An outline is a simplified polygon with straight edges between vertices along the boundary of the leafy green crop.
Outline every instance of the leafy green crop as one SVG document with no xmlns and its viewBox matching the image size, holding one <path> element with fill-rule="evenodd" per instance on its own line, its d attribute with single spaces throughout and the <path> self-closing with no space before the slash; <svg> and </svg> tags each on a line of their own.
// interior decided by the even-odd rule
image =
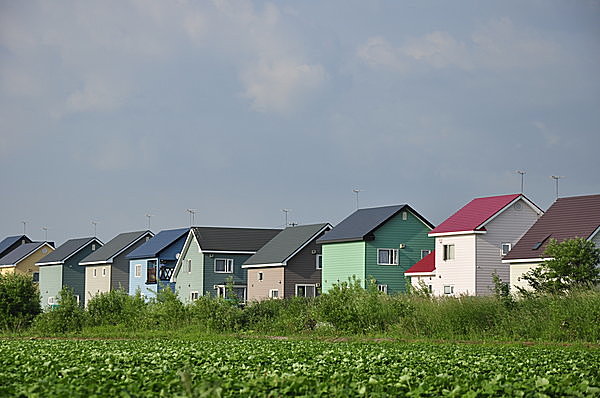
<svg viewBox="0 0 600 398">
<path fill-rule="evenodd" d="M 50 397 L 55 396 L 81 397 L 262 396 L 453 396 L 600 396 L 600 350 L 592 349 L 432 344 L 318 342 L 310 341 L 280 341 L 232 338 L 224 340 L 179 341 L 175 340 L 81 341 L 65 340 L 5 340 L 0 343 L 0 396 Z"/>
</svg>

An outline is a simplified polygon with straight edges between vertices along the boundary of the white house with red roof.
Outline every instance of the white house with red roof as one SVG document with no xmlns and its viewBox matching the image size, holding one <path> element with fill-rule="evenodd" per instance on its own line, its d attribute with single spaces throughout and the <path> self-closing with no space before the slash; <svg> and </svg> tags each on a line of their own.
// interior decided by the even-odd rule
<svg viewBox="0 0 600 398">
<path fill-rule="evenodd" d="M 496 273 L 504 282 L 509 280 L 509 265 L 502 263 L 502 256 L 507 254 L 513 246 L 537 220 L 543 214 L 542 210 L 522 194 L 512 194 L 474 199 L 427 234 L 435 239 L 435 250 L 432 258 L 425 257 L 408 270 L 405 275 L 415 279 L 415 283 L 422 279 L 427 286 L 431 285 L 431 292 L 436 295 L 490 295 L 494 287 L 492 274 Z M 435 268 L 432 270 L 432 259 Z"/>
</svg>

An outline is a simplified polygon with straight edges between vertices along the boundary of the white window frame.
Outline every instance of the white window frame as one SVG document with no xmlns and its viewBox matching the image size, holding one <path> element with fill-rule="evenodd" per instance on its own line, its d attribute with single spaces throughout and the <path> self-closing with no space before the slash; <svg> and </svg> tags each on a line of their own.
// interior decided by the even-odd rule
<svg viewBox="0 0 600 398">
<path fill-rule="evenodd" d="M 187 259 L 187 272 L 189 275 L 192 271 L 192 259 Z"/>
<path fill-rule="evenodd" d="M 76 299 L 77 304 L 79 305 L 80 303 L 80 296 L 78 295 L 74 295 Z"/>
<path fill-rule="evenodd" d="M 503 256 L 508 254 L 512 248 L 512 244 L 509 242 L 504 242 L 502 243 L 501 244 L 501 255 L 503 255 Z M 504 250 L 505 246 L 508 246 L 508 250 L 505 252 Z"/>
<path fill-rule="evenodd" d="M 55 303 L 55 299 L 54 301 L 55 297 L 53 296 L 49 296 L 47 300 L 48 305 L 54 305 Z"/>
<path fill-rule="evenodd" d="M 142 273 L 142 264 L 135 264 L 135 276 L 136 278 L 140 278 Z"/>
<path fill-rule="evenodd" d="M 264 277 L 263 272 L 258 272 L 257 275 L 257 280 L 259 281 L 263 281 Z"/>
<path fill-rule="evenodd" d="M 106 277 L 107 271 L 106 273 L 106 269 L 108 268 L 104 267 L 102 269 L 102 276 L 105 277 Z"/>
<path fill-rule="evenodd" d="M 96 250 L 96 245 L 94 242 L 91 246 L 91 250 L 94 251 Z"/>
<path fill-rule="evenodd" d="M 455 250 L 456 252 L 455 244 L 444 244 L 443 247 L 443 254 L 442 252 L 443 257 L 443 261 L 455 260 Z"/>
<path fill-rule="evenodd" d="M 422 259 L 427 256 L 427 255 L 431 253 L 431 250 L 427 249 L 423 249 L 422 251 L 421 249 L 421 259 Z"/>
<path fill-rule="evenodd" d="M 233 273 L 234 263 L 233 259 L 225 258 L 215 258 L 214 263 L 214 272 L 217 273 Z M 218 271 L 217 268 L 217 261 L 225 261 L 225 270 L 223 271 Z"/>
<path fill-rule="evenodd" d="M 97 268 L 93 268 L 93 277 L 96 278 L 97 276 Z"/>
<path fill-rule="evenodd" d="M 407 220 L 408 216 L 408 215 L 407 211 L 403 211 L 402 214 L 402 220 L 405 220 L 403 221 Z"/>
<path fill-rule="evenodd" d="M 386 284 L 378 284 L 377 287 L 379 292 L 382 292 L 386 294 L 388 293 L 388 285 Z"/>
<path fill-rule="evenodd" d="M 316 262 L 315 266 L 317 270 L 322 270 L 322 254 L 318 254 L 314 257 L 316 258 Z"/>
<path fill-rule="evenodd" d="M 450 295 L 454 294 L 454 285 L 444 285 L 443 290 L 444 288 L 444 294 L 446 295 Z"/>
<path fill-rule="evenodd" d="M 295 296 L 298 297 L 310 297 L 305 295 L 303 296 L 299 296 L 298 293 L 298 288 L 300 287 L 304 287 L 305 289 L 305 294 L 306 292 L 306 287 L 312 287 L 314 292 L 314 296 L 309 296 L 312 297 L 316 297 L 317 293 L 317 291 L 316 284 L 296 284 L 295 287 Z"/>
<path fill-rule="evenodd" d="M 198 300 L 199 296 L 199 292 L 197 291 L 190 291 L 190 301 L 193 302 L 197 300 Z"/>
<path fill-rule="evenodd" d="M 398 258 L 398 249 L 379 248 L 381 249 L 377 249 L 377 264 L 380 265 L 399 265 Z M 381 251 L 386 251 L 390 252 L 391 262 L 389 263 L 381 263 L 380 260 L 380 252 L 383 252 Z"/>
<path fill-rule="evenodd" d="M 279 299 L 279 289 L 270 289 L 269 292 L 269 298 L 274 299 Z"/>
</svg>

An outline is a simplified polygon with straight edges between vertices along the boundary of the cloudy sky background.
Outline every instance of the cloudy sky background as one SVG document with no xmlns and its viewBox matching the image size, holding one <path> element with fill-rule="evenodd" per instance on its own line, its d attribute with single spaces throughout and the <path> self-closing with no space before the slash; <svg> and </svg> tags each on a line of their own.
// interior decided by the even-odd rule
<svg viewBox="0 0 600 398">
<path fill-rule="evenodd" d="M 519 170 L 525 170 L 525 194 L 545 210 L 556 197 L 552 174 L 566 176 L 560 183 L 561 196 L 600 193 L 600 1 L 499 1 L 495 2 L 385 1 L 196 1 L 124 0 L 89 2 L 71 1 L 4 1 L 0 1 L 0 179 L 2 187 L 0 237 L 21 233 L 26 219 L 28 236 L 42 240 L 47 226 L 49 239 L 57 242 L 93 234 L 92 219 L 98 222 L 98 236 L 106 242 L 120 232 L 146 228 L 149 211 L 153 230 L 190 225 L 187 208 L 197 209 L 196 225 L 279 227 L 284 223 L 282 208 L 290 209 L 289 221 L 304 223 L 327 221 L 336 224 L 356 208 L 353 188 L 360 188 L 360 207 L 409 203 L 436 225 L 474 197 L 519 192 Z"/>
</svg>

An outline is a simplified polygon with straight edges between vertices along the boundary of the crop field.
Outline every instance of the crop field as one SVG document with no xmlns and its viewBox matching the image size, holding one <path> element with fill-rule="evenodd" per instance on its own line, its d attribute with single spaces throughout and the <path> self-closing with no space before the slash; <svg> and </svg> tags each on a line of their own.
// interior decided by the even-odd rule
<svg viewBox="0 0 600 398">
<path fill-rule="evenodd" d="M 353 342 L 285 341 L 231 338 L 219 340 L 6 340 L 0 342 L 0 396 L 52 397 L 57 396 L 71 397 L 216 396 L 436 396 L 600 396 L 600 349 L 488 345 L 404 343 L 388 342 Z"/>
</svg>

